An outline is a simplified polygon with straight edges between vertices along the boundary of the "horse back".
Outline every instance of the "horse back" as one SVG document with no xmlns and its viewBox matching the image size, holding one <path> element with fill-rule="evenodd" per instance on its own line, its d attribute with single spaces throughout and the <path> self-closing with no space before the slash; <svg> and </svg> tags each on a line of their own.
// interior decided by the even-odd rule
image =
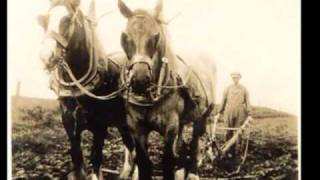
<svg viewBox="0 0 320 180">
<path fill-rule="evenodd" d="M 200 97 L 205 98 L 208 103 L 210 104 L 215 102 L 216 77 L 216 67 L 214 62 L 212 59 L 202 55 L 190 54 L 192 55 L 183 54 L 177 56 L 176 71 L 182 79 L 182 80 L 186 85 L 193 97 L 193 98 Z"/>
</svg>

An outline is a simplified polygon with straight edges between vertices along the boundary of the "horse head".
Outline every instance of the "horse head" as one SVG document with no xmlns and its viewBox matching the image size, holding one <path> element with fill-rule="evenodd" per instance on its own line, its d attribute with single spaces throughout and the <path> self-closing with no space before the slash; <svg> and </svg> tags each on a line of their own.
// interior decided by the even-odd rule
<svg viewBox="0 0 320 180">
<path fill-rule="evenodd" d="M 46 35 L 42 42 L 42 46 L 40 52 L 40 58 L 46 65 L 50 65 L 54 64 L 55 60 L 63 58 L 69 66 L 76 78 L 79 78 L 88 75 L 88 69 L 93 68 L 94 59 L 90 61 L 91 56 L 97 56 L 97 49 L 100 50 L 99 47 L 92 48 L 96 46 L 95 27 L 95 15 L 94 0 L 91 3 L 91 7 L 87 16 L 83 13 L 79 7 L 80 4 L 80 0 L 53 0 L 47 14 L 38 16 L 39 23 L 43 28 Z"/>
<path fill-rule="evenodd" d="M 121 38 L 121 45 L 127 56 L 129 61 L 127 67 L 128 77 L 133 90 L 139 93 L 145 92 L 150 85 L 159 78 L 159 74 L 161 67 L 162 62 L 161 60 L 165 53 L 165 36 L 163 30 L 161 17 L 162 11 L 162 1 L 159 1 L 153 13 L 147 11 L 142 9 L 138 9 L 134 11 L 130 9 L 120 0 L 118 2 L 118 6 L 123 16 L 127 18 L 127 24 L 125 32 L 122 33 Z"/>
</svg>

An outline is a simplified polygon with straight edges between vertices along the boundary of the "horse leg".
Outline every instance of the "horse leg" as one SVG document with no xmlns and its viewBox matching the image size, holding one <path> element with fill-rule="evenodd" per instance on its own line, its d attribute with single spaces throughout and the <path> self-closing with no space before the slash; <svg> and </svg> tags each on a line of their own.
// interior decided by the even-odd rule
<svg viewBox="0 0 320 180">
<path fill-rule="evenodd" d="M 191 146 L 190 149 L 191 150 L 190 157 L 191 163 L 189 169 L 188 167 L 188 171 L 187 180 L 198 180 L 200 179 L 198 173 L 199 164 L 200 160 L 200 149 L 199 142 L 200 144 L 199 137 L 194 137 L 190 145 Z"/>
<path fill-rule="evenodd" d="M 105 135 L 106 135 L 105 130 L 107 128 L 101 128 L 101 129 L 93 131 L 93 142 L 91 150 L 91 161 L 93 169 L 92 179 L 96 179 L 103 180 L 103 176 L 101 170 L 101 162 L 102 164 L 103 155 L 102 151 L 104 143 Z"/>
<path fill-rule="evenodd" d="M 182 124 L 179 128 L 178 133 L 174 141 L 173 146 L 173 150 L 175 158 L 175 164 L 177 167 L 177 169 L 175 173 L 175 180 L 184 180 L 185 178 L 185 168 L 184 168 L 186 161 L 185 162 L 186 158 L 184 146 L 184 143 L 182 137 L 182 132 L 183 128 Z"/>
<path fill-rule="evenodd" d="M 73 172 L 72 172 L 68 175 L 68 179 L 71 180 L 83 180 L 86 178 L 86 174 L 85 170 L 83 157 L 81 147 L 81 132 L 80 128 L 76 127 L 74 122 L 77 120 L 72 116 L 72 112 L 71 112 L 67 110 L 63 112 L 62 119 L 65 130 L 69 139 L 70 145 L 71 147 L 70 152 L 73 164 Z"/>
<path fill-rule="evenodd" d="M 164 180 L 174 180 L 175 178 L 174 170 L 175 162 L 173 148 L 174 141 L 177 134 L 177 130 L 173 129 L 171 129 L 167 131 L 165 138 L 165 142 L 164 153 L 162 161 L 163 167 L 163 172 Z"/>
<path fill-rule="evenodd" d="M 200 165 L 200 160 L 201 156 L 200 149 L 200 137 L 205 131 L 205 123 L 204 123 L 200 121 L 195 121 L 193 127 L 193 134 L 192 139 L 190 145 L 190 166 L 188 167 L 188 171 L 187 180 L 199 180 L 198 169 Z"/>
<path fill-rule="evenodd" d="M 149 158 L 147 148 L 147 141 L 148 133 L 142 133 L 144 134 L 136 135 L 134 141 L 135 139 L 136 155 L 135 162 L 137 163 L 138 167 L 138 174 L 139 180 L 152 180 L 152 175 L 153 165 L 150 159 Z"/>
<path fill-rule="evenodd" d="M 125 127 L 122 127 L 118 128 L 119 131 L 121 135 L 123 142 L 125 146 L 125 159 L 123 167 L 119 177 L 121 178 L 119 179 L 128 179 L 129 177 L 133 172 L 135 166 L 134 161 L 136 153 L 135 154 L 134 144 L 134 140 L 130 133 L 129 129 L 126 125 Z"/>
</svg>

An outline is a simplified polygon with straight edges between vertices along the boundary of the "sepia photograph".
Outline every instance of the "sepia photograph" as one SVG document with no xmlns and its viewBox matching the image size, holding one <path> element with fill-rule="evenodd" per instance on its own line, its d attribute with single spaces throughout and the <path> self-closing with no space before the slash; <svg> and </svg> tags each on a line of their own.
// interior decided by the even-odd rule
<svg viewBox="0 0 320 180">
<path fill-rule="evenodd" d="M 265 180 L 301 180 L 301 22 L 301 2 L 297 0 L 118 0 L 9 0 L 8 5 L 8 113 L 8 179 L 19 180 L 232 180 L 240 179 Z"/>
</svg>

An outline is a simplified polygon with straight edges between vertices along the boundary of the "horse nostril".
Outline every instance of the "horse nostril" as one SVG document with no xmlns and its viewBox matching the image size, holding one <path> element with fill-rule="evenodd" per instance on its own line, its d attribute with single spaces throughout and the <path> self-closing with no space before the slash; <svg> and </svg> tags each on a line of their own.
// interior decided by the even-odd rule
<svg viewBox="0 0 320 180">
<path fill-rule="evenodd" d="M 145 81 L 146 82 L 150 82 L 151 81 L 151 77 L 150 76 L 146 76 Z"/>
<path fill-rule="evenodd" d="M 49 58 L 49 60 L 53 59 L 55 55 L 55 54 L 56 53 L 52 52 Z"/>
<path fill-rule="evenodd" d="M 135 83 L 136 79 L 136 76 L 134 75 L 132 75 L 130 81 L 132 82 L 130 83 Z"/>
</svg>

